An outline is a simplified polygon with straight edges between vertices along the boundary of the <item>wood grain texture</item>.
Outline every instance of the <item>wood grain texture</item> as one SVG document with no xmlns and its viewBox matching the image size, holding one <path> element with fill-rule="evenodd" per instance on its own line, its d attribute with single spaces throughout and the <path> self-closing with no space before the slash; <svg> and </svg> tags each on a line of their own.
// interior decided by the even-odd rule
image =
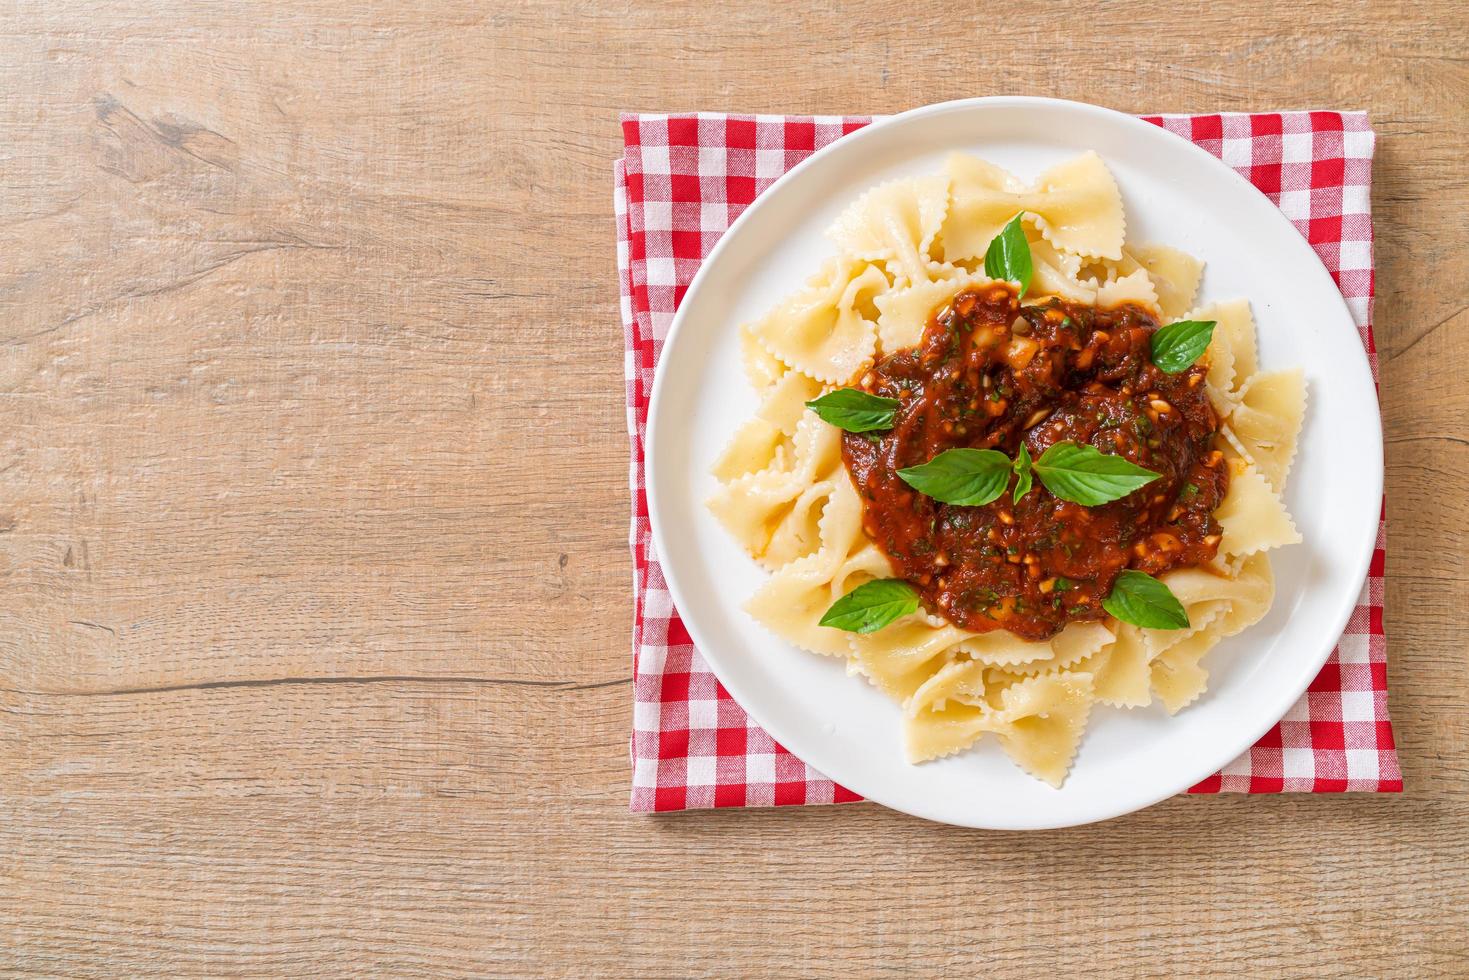
<svg viewBox="0 0 1469 980">
<path fill-rule="evenodd" d="M 1466 705 L 1469 492 L 1468 9 L 1461 3 L 1237 2 L 1031 5 L 706 3 L 88 4 L 76 0 L 18 0 L 0 16 L 0 971 L 82 975 L 348 972 L 613 975 L 1123 972 L 1463 976 L 1469 962 L 1469 711 Z M 1133 112 L 1366 107 L 1380 136 L 1375 188 L 1382 393 L 1388 460 L 1390 686 L 1408 791 L 1401 797 L 1180 798 L 1101 826 L 1037 835 L 967 832 L 923 823 L 871 805 L 643 818 L 627 814 L 630 684 L 626 453 L 609 164 L 619 151 L 619 110 L 879 112 L 996 91 L 1078 98 Z"/>
</svg>

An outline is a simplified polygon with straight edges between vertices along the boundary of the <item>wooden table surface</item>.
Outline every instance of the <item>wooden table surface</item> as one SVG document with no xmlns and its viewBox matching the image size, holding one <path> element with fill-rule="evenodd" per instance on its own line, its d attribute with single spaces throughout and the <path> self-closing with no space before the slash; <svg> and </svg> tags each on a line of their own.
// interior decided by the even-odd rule
<svg viewBox="0 0 1469 980">
<path fill-rule="evenodd" d="M 1469 710 L 1465 710 L 1469 437 L 1469 167 L 1469 9 L 1457 0 L 1387 3 L 906 4 L 636 3 L 121 4 L 17 0 L 0 17 L 0 970 L 57 974 L 380 972 L 609 975 L 1067 972 L 1431 975 L 1469 972 Z M 1376 169 L 1377 317 L 1388 462 L 1390 688 L 1407 789 L 1401 797 L 1181 798 L 1099 826 L 1032 835 L 958 831 L 866 805 L 648 818 L 628 814 L 630 701 L 628 491 L 610 175 L 621 109 L 888 112 L 954 97 L 1005 92 L 1079 98 L 1133 112 L 1365 107 L 1380 135 Z"/>
</svg>

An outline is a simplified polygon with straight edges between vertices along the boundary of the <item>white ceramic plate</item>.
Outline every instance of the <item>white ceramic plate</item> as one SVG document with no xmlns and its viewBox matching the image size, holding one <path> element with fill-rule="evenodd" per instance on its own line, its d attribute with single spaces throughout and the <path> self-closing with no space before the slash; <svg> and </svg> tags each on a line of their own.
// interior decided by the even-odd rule
<svg viewBox="0 0 1469 980">
<path fill-rule="evenodd" d="M 1343 299 L 1314 252 L 1269 200 L 1203 149 L 1136 118 L 1085 104 L 1030 98 L 984 98 L 924 107 L 870 126 L 822 150 L 779 180 L 731 227 L 697 274 L 674 320 L 658 366 L 650 411 L 647 470 L 654 541 L 676 606 L 698 647 L 733 697 L 786 748 L 840 784 L 887 806 L 933 820 L 993 829 L 1039 829 L 1107 819 L 1178 793 L 1230 762 L 1286 713 L 1320 669 L 1354 608 L 1374 545 L 1382 483 L 1380 420 L 1366 356 Z M 822 233 L 842 209 L 868 187 L 893 177 L 937 173 L 949 151 L 971 151 L 1025 178 L 1089 148 L 1100 153 L 1123 189 L 1130 241 L 1169 243 L 1207 261 L 1200 301 L 1247 297 L 1259 326 L 1262 369 L 1302 365 L 1308 383 L 1308 414 L 1285 498 L 1305 543 L 1272 552 L 1278 592 L 1267 618 L 1209 654 L 1210 688 L 1200 700 L 1172 718 L 1159 705 L 1127 711 L 1097 706 L 1070 776 L 1058 791 L 1013 766 L 992 738 L 956 757 L 912 767 L 903 759 L 898 706 L 834 660 L 801 651 L 773 637 L 740 609 L 766 576 L 702 506 L 715 487 L 709 466 L 757 402 L 740 369 L 737 328 L 801 285 L 835 249 Z"/>
</svg>

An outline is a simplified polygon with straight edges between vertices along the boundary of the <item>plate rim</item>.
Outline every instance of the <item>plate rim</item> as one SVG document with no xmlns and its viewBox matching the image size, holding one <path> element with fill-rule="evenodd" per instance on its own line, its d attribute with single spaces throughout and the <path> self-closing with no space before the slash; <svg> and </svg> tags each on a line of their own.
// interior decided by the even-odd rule
<svg viewBox="0 0 1469 980">
<path fill-rule="evenodd" d="M 674 610 L 690 608 L 672 565 L 668 561 L 667 528 L 661 514 L 657 458 L 662 415 L 659 410 L 671 359 L 666 355 L 687 328 L 694 301 L 724 253 L 761 205 L 761 198 L 773 199 L 773 192 L 836 153 L 852 153 L 864 142 L 882 138 L 883 131 L 926 116 L 988 108 L 1055 108 L 1098 116 L 1156 139 L 1160 134 L 1183 145 L 1198 164 L 1262 198 L 1281 234 L 1310 256 L 1312 275 L 1326 280 L 1341 315 L 1356 333 L 1356 322 L 1344 297 L 1319 256 L 1278 206 L 1235 170 L 1193 142 L 1138 117 L 1093 104 L 1062 99 L 1027 96 L 987 96 L 929 104 L 881 118 L 826 145 L 773 182 L 732 223 L 700 265 L 682 299 L 665 336 L 650 395 L 645 436 L 644 480 L 652 538 Z M 1252 746 L 1297 703 L 1335 649 L 1356 606 L 1355 599 L 1367 577 L 1375 548 L 1379 518 L 1364 523 L 1349 578 L 1357 587 L 1339 605 L 1318 656 L 1303 661 L 1296 683 L 1280 686 L 1264 724 L 1246 729 L 1251 736 L 1229 742 L 1238 746 L 1228 753 L 1199 753 L 1209 761 L 1186 781 L 1119 807 L 1102 806 L 1081 815 L 1050 820 L 959 820 L 925 811 L 926 807 L 857 785 L 864 777 L 838 779 L 813 764 L 824 776 L 871 801 L 900 812 L 939 823 L 989 830 L 1048 830 L 1101 822 L 1141 810 L 1186 791 Z M 759 701 L 748 697 L 740 682 L 731 683 L 693 618 L 681 611 L 680 619 L 711 670 L 752 720 L 804 762 L 807 757 L 792 747 L 788 728 L 751 705 Z M 1384 474 L 1380 402 L 1365 346 L 1359 344 L 1347 356 L 1365 374 L 1372 396 L 1370 445 L 1370 473 L 1354 475 L 1371 481 L 1372 499 L 1381 500 Z"/>
</svg>

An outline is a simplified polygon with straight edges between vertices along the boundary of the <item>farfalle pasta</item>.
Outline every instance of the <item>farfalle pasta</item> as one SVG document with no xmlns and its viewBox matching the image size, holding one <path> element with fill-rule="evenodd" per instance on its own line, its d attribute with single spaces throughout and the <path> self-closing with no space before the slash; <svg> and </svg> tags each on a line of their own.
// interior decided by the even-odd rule
<svg viewBox="0 0 1469 980">
<path fill-rule="evenodd" d="M 894 275 L 910 282 L 924 281 L 929 263 L 929 253 L 949 207 L 949 183 L 943 176 L 891 181 L 868 191 L 843 214 L 828 232 L 829 237 L 847 254 L 855 258 L 885 263 Z"/>
<path fill-rule="evenodd" d="M 1028 186 L 991 163 L 957 153 L 947 161 L 951 198 L 942 232 L 945 259 L 953 261 L 983 256 L 992 240 L 1016 213 L 1025 212 L 1033 226 L 1057 251 L 1080 257 L 1121 260 L 1125 226 L 1120 191 L 1099 156 L 1089 152 L 1047 171 Z"/>
<path fill-rule="evenodd" d="M 749 613 L 783 641 L 836 658 L 902 706 L 901 738 L 914 764 L 951 755 L 992 736 L 1017 766 L 1055 786 L 1065 779 L 1094 707 L 1183 709 L 1207 689 L 1207 651 L 1265 616 L 1275 593 L 1268 552 L 1301 540 L 1281 498 L 1305 412 L 1305 383 L 1300 371 L 1258 371 L 1253 318 L 1244 299 L 1196 307 L 1203 263 L 1167 245 L 1130 242 L 1119 189 L 1100 157 L 1089 152 L 1025 181 L 977 157 L 954 155 L 942 174 L 885 182 L 857 199 L 828 232 L 838 251 L 801 289 L 741 330 L 741 362 L 761 402 L 715 463 L 710 510 L 770 576 L 745 605 Z"/>
<path fill-rule="evenodd" d="M 883 267 L 844 257 L 834 260 L 808 282 L 807 287 L 781 303 L 760 320 L 748 326 L 751 336 L 782 363 L 821 382 L 840 383 L 873 358 L 876 347 L 876 327 L 863 311 L 875 296 L 889 290 L 891 282 Z"/>
</svg>

